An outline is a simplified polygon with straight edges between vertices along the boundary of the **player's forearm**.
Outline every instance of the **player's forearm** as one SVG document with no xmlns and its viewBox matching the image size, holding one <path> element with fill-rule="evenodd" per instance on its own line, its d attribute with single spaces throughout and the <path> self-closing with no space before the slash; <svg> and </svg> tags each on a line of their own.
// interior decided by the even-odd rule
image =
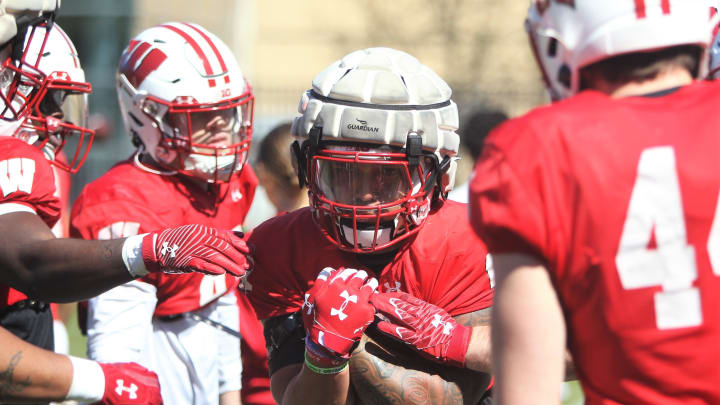
<svg viewBox="0 0 720 405">
<path fill-rule="evenodd" d="M 347 368 L 343 371 L 337 374 L 323 375 L 316 373 L 303 366 L 299 373 L 289 383 L 283 395 L 281 405 L 301 405 L 316 404 L 343 405 L 347 403 L 349 387 L 349 372 Z"/>
<path fill-rule="evenodd" d="M 472 332 L 465 361 L 465 367 L 472 370 L 488 373 L 492 373 L 492 353 L 491 348 L 490 325 L 485 326 L 476 326 L 472 328 Z"/>
<path fill-rule="evenodd" d="M 534 258 L 520 254 L 495 255 L 496 285 L 494 311 L 492 317 L 492 327 L 493 355 L 496 383 L 494 392 L 496 402 L 500 405 L 526 403 L 541 404 L 557 404 L 560 400 L 560 382 L 563 377 L 565 342 L 565 325 L 562 310 L 548 273 L 543 265 Z"/>
<path fill-rule="evenodd" d="M 23 244 L 16 252 L 13 273 L 17 275 L 15 283 L 8 283 L 13 287 L 34 298 L 56 302 L 71 302 L 92 297 L 113 287 L 129 281 L 133 279 L 123 262 L 121 253 L 124 240 L 96 241 L 87 241 L 76 239 L 47 239 Z"/>
<path fill-rule="evenodd" d="M 73 372 L 72 365 L 67 356 L 58 355 L 31 345 L 17 338 L 5 330 L 0 328 L 0 341 L 4 349 L 0 352 L 0 399 L 5 400 L 21 399 L 50 400 L 63 400 L 66 396 L 71 385 Z"/>
<path fill-rule="evenodd" d="M 484 393 L 490 379 L 489 375 L 465 369 L 449 366 L 442 366 L 418 356 L 401 348 L 393 348 L 391 341 L 381 344 L 365 336 L 353 354 L 350 365 L 353 390 L 362 403 L 419 403 L 448 404 L 477 403 Z"/>
</svg>

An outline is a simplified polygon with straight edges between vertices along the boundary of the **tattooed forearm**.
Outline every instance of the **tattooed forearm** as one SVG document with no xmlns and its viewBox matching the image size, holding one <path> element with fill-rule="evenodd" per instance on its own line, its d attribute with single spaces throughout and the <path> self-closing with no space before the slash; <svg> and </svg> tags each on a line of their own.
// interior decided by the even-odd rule
<svg viewBox="0 0 720 405">
<path fill-rule="evenodd" d="M 0 398 L 6 398 L 16 396 L 31 384 L 30 378 L 26 377 L 23 381 L 13 381 L 14 372 L 16 367 L 22 358 L 22 351 L 17 351 L 11 358 L 9 365 L 5 371 L 0 372 Z"/>
<path fill-rule="evenodd" d="M 438 373 L 433 364 L 402 347 L 393 347 L 392 352 L 365 336 L 360 345 L 353 354 L 350 367 L 352 388 L 356 396 L 356 402 L 366 405 L 395 404 L 463 404 L 464 395 L 457 382 L 443 379 Z"/>
<path fill-rule="evenodd" d="M 465 326 L 473 327 L 474 326 L 486 326 L 490 324 L 491 308 L 486 308 L 484 309 L 469 313 L 456 316 L 454 318 L 457 322 Z"/>
</svg>

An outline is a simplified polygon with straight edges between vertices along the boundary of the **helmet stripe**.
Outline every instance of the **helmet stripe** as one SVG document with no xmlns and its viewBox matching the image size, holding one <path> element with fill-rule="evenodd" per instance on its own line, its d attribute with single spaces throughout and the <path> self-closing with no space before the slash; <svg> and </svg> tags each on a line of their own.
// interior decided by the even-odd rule
<svg viewBox="0 0 720 405">
<path fill-rule="evenodd" d="M 195 39 L 187 33 L 180 29 L 172 25 L 164 24 L 160 26 L 170 30 L 176 33 L 188 42 L 193 49 L 203 62 L 203 66 L 207 75 L 209 76 L 213 74 L 209 61 L 207 57 Z M 216 83 L 214 79 L 208 79 L 209 87 L 215 87 Z"/>
<path fill-rule="evenodd" d="M 670 14 L 670 0 L 662 0 L 662 8 L 663 14 Z"/>
<path fill-rule="evenodd" d="M 217 48 L 215 44 L 211 39 L 204 31 L 193 25 L 186 23 L 181 23 L 191 28 L 206 40 L 219 62 L 223 73 L 227 73 L 228 73 L 228 69 L 222 56 Z M 230 83 L 230 75 L 226 74 L 225 79 L 225 83 Z"/>
<path fill-rule="evenodd" d="M 646 17 L 646 10 L 645 1 L 643 0 L 635 0 L 635 5 L 636 15 L 638 19 L 641 19 Z"/>
</svg>

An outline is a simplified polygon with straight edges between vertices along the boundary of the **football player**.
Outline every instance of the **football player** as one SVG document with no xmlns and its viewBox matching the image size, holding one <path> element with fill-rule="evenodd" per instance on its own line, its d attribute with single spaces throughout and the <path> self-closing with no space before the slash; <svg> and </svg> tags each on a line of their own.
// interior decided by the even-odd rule
<svg viewBox="0 0 720 405">
<path fill-rule="evenodd" d="M 248 242 L 254 249 L 255 266 L 247 281 L 247 292 L 259 318 L 263 319 L 270 361 L 271 389 L 277 403 L 393 403 L 422 399 L 429 403 L 489 401 L 487 390 L 490 383 L 488 313 L 493 294 L 485 265 L 486 251 L 466 220 L 467 205 L 444 199 L 453 185 L 459 141 L 457 109 L 448 86 L 438 75 L 409 54 L 389 48 L 371 48 L 350 53 L 315 77 L 312 88 L 303 94 L 292 130 L 299 140 L 292 147 L 301 185 L 308 185 L 310 206 L 271 219 L 255 228 Z M 368 328 L 377 312 L 379 322 Z"/>
<path fill-rule="evenodd" d="M 138 149 L 130 158 L 117 164 L 108 172 L 88 185 L 74 203 L 71 218 L 71 234 L 88 239 L 106 239 L 131 236 L 185 223 L 196 223 L 219 228 L 240 230 L 254 196 L 257 180 L 252 168 L 246 164 L 253 126 L 253 93 L 229 47 L 215 35 L 197 24 L 170 22 L 146 29 L 131 40 L 120 57 L 117 75 L 117 92 L 125 126 L 131 140 Z M 90 358 L 101 361 L 135 361 L 159 373 L 164 401 L 175 404 L 240 404 L 241 359 L 238 335 L 240 317 L 236 292 L 240 279 L 231 275 L 190 274 L 179 276 L 154 273 L 113 289 L 90 300 L 88 314 L 88 353 Z M 231 330 L 220 330 L 202 321 L 209 320 Z"/>
<path fill-rule="evenodd" d="M 140 238 L 129 242 L 91 243 L 67 239 L 55 239 L 50 229 L 58 219 L 59 211 L 50 161 L 64 144 L 64 136 L 77 135 L 91 139 L 91 132 L 81 125 L 84 114 L 84 98 L 91 86 L 84 81 L 72 43 L 53 22 L 60 1 L 0 0 L 0 61 L 0 135 L 0 230 L 6 235 L 0 247 L 1 286 L 3 298 L 0 305 L 4 325 L 16 327 L 12 332 L 29 339 L 51 337 L 52 320 L 46 306 L 37 300 L 72 300 L 85 297 L 136 277 L 150 269 L 184 270 L 209 268 L 223 271 L 212 264 L 221 264 L 231 270 L 241 268 L 213 258 L 218 253 L 210 252 L 192 263 L 187 263 L 188 254 L 177 255 L 183 262 L 170 261 L 156 249 L 152 242 L 176 244 L 186 250 L 189 242 L 166 233 L 150 235 L 146 244 Z M 101 401 L 105 404 L 161 403 L 157 375 L 136 364 L 106 364 L 54 354 L 22 341 L 4 329 L 0 329 L 2 384 L 0 400 L 58 400 Z M 70 162 L 77 169 L 85 154 L 77 151 Z M 232 251 L 232 259 L 242 258 L 244 253 Z"/>
<path fill-rule="evenodd" d="M 471 220 L 493 255 L 497 285 L 493 317 L 493 353 L 498 404 L 558 404 L 564 349 L 568 345 L 589 404 L 720 404 L 720 352 L 716 349 L 720 334 L 720 206 L 717 202 L 720 188 L 719 139 L 720 84 L 698 80 L 706 69 L 705 53 L 714 26 L 709 20 L 710 2 L 699 0 L 636 1 L 638 0 L 532 1 L 526 26 L 541 69 L 555 103 L 504 124 L 489 136 L 471 184 Z"/>
</svg>

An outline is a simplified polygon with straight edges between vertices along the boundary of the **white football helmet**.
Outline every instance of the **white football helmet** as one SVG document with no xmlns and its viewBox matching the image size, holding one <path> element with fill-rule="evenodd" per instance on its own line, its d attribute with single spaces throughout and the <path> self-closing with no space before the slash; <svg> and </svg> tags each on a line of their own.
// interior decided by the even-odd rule
<svg viewBox="0 0 720 405">
<path fill-rule="evenodd" d="M 459 143 L 457 106 L 451 99 L 451 89 L 436 73 L 409 54 L 389 48 L 371 48 L 351 53 L 334 63 L 314 78 L 312 88 L 303 94 L 299 107 L 300 116 L 294 119 L 292 131 L 299 139 L 293 146 L 300 182 L 309 185 L 309 196 L 315 219 L 328 239 L 341 249 L 358 253 L 365 253 L 384 250 L 415 234 L 424 224 L 435 196 L 443 198 L 453 187 Z"/>
<path fill-rule="evenodd" d="M 709 69 L 708 76 L 713 79 L 716 79 L 720 77 L 720 25 L 716 25 L 714 29 L 713 36 L 713 41 L 710 48 L 709 57 Z M 716 10 L 715 9 L 716 17 L 720 17 L 720 11 Z"/>
<path fill-rule="evenodd" d="M 24 73 L 19 84 L 20 88 L 26 87 L 34 89 L 28 107 L 28 113 L 13 136 L 42 148 L 46 156 L 57 167 L 75 173 L 85 161 L 94 137 L 94 132 L 87 127 L 88 110 L 87 99 L 92 90 L 90 83 L 85 81 L 85 75 L 80 63 L 77 52 L 71 40 L 58 24 L 53 24 L 49 30 L 45 25 L 33 27 L 27 31 L 24 56 L 21 68 Z M 56 153 L 62 149 L 71 135 L 78 142 L 74 153 L 67 153 L 67 162 L 54 159 Z"/>
<path fill-rule="evenodd" d="M 526 26 L 533 50 L 551 96 L 555 100 L 570 97 L 579 91 L 580 83 L 579 70 L 598 61 L 627 53 L 651 51 L 679 45 L 697 45 L 705 49 L 711 40 L 712 24 L 709 17 L 710 9 L 716 2 L 708 0 L 531 0 Z M 705 73 L 706 61 L 701 61 L 701 78 Z"/>
<path fill-rule="evenodd" d="M 41 72 L 34 71 L 24 62 L 27 55 L 25 45 L 29 42 L 25 41 L 27 31 L 38 25 L 52 25 L 56 12 L 60 5 L 60 0 L 0 0 L 0 136 L 8 136 L 13 135 L 20 125 L 22 119 L 27 113 L 30 102 L 37 97 L 36 87 L 28 84 L 37 82 L 37 78 L 43 76 Z M 32 78 L 25 77 L 32 73 Z M 20 86 L 21 79 L 25 83 Z"/>
<path fill-rule="evenodd" d="M 164 168 L 213 183 L 229 181 L 233 173 L 240 171 L 246 161 L 252 134 L 254 96 L 234 56 L 226 44 L 213 34 L 196 24 L 171 22 L 147 29 L 132 39 L 120 58 L 117 80 L 119 102 L 126 127 L 130 134 L 153 159 Z"/>
</svg>

